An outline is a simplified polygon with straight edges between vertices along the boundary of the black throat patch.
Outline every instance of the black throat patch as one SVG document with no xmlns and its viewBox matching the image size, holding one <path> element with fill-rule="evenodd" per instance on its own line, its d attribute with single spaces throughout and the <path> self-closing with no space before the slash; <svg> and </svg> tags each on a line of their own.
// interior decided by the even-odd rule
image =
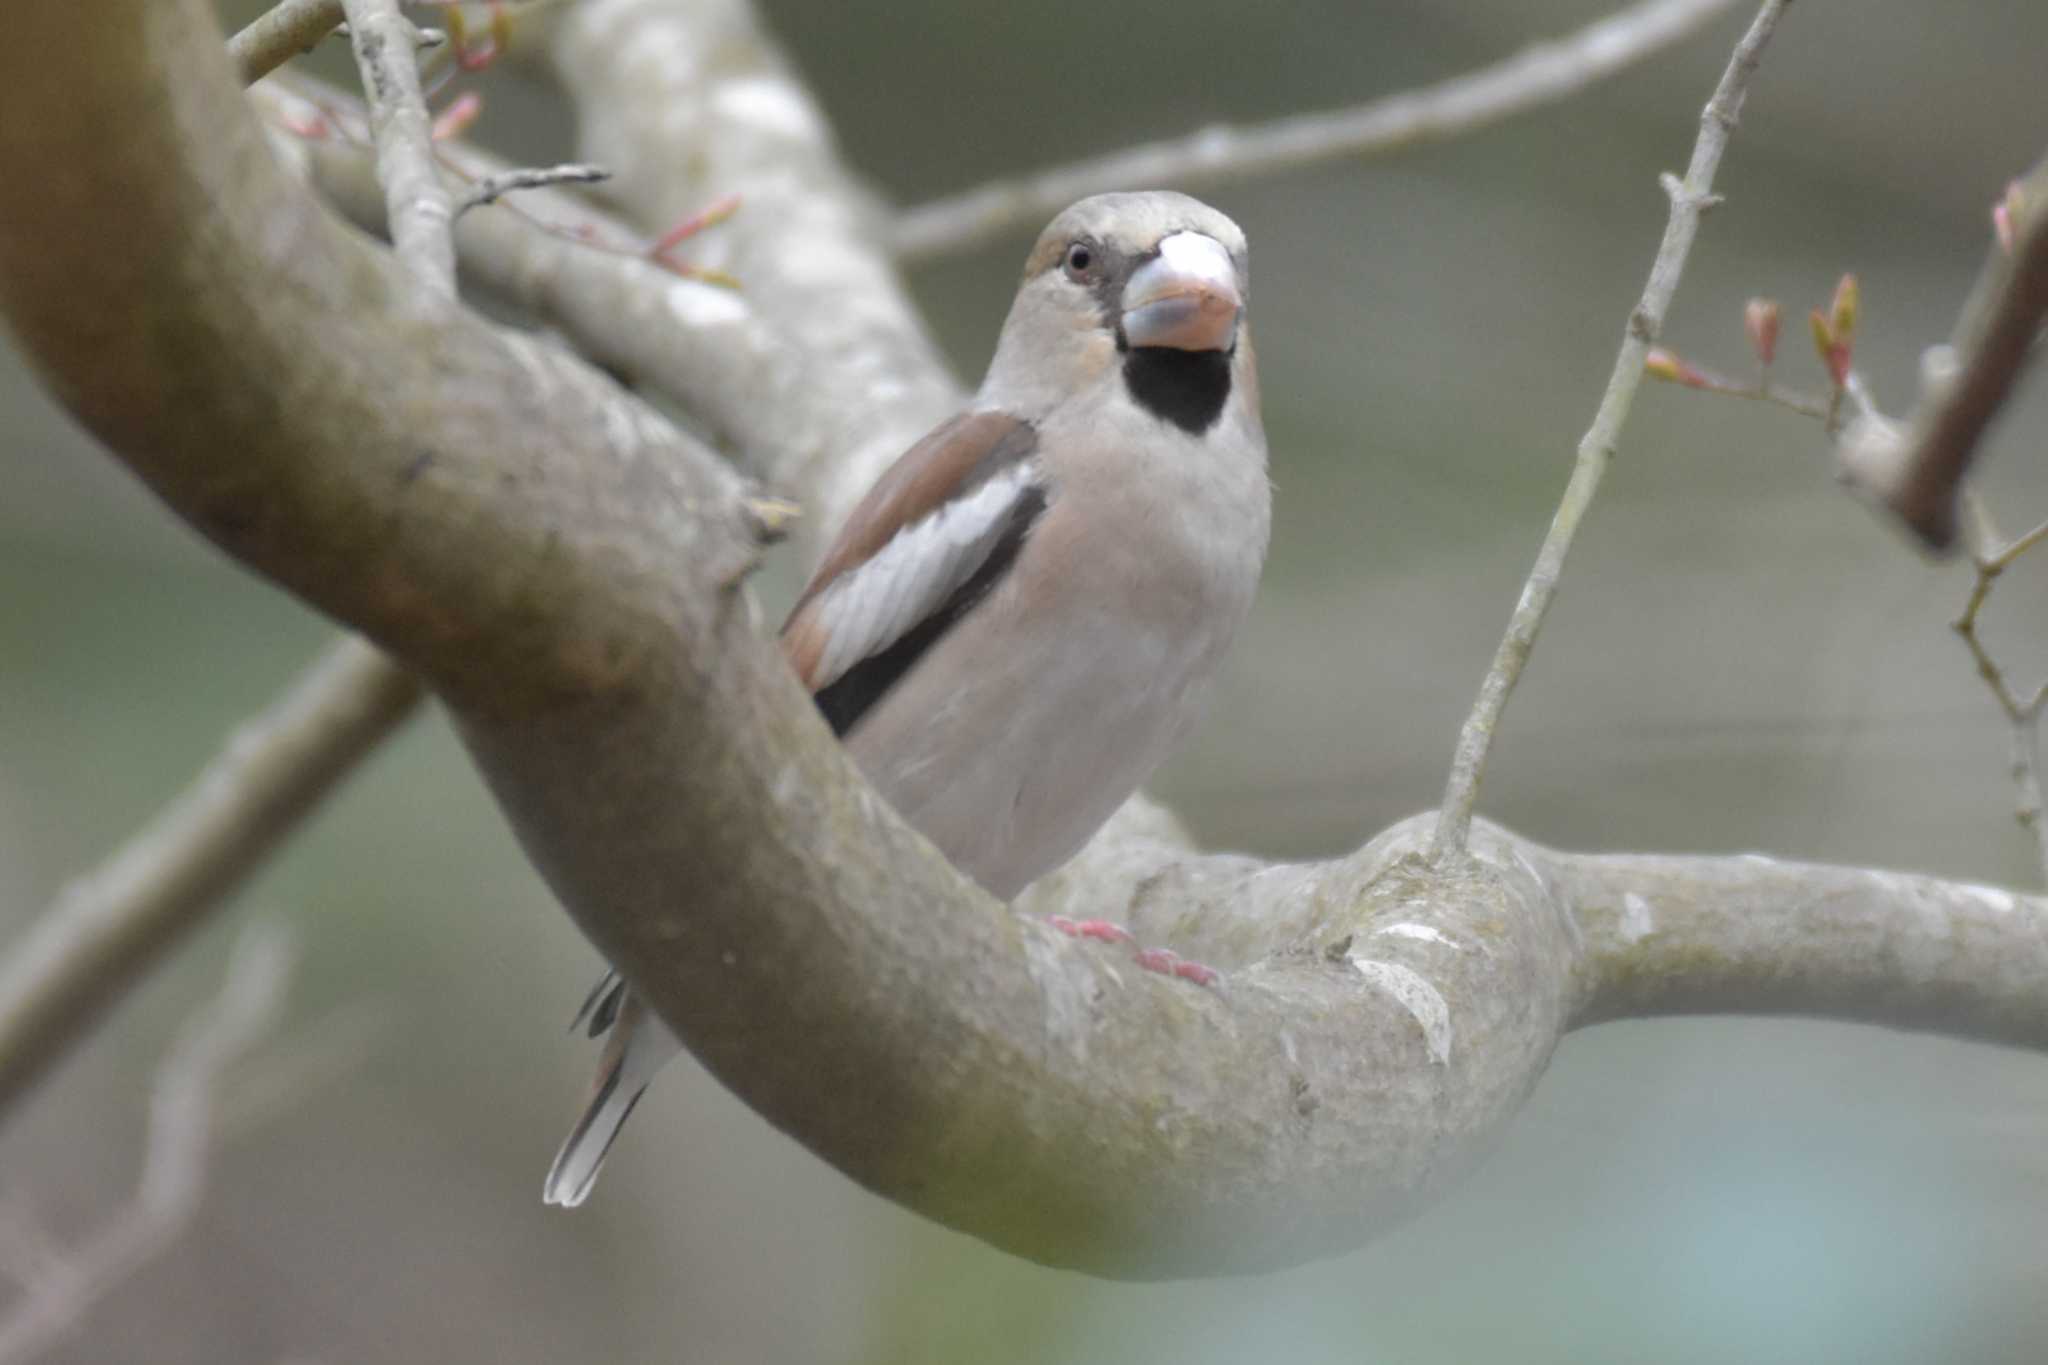
<svg viewBox="0 0 2048 1365">
<path fill-rule="evenodd" d="M 1125 350 L 1123 373 L 1132 396 L 1143 409 L 1191 434 L 1200 435 L 1217 421 L 1230 395 L 1232 354 L 1224 351 L 1191 351 L 1168 347 L 1142 347 Z"/>
</svg>

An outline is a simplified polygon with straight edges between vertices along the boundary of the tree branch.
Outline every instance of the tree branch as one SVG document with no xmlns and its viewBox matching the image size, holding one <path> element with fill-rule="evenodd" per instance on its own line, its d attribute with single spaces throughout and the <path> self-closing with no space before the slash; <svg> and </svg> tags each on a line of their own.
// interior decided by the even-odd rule
<svg viewBox="0 0 2048 1365">
<path fill-rule="evenodd" d="M 329 650 L 270 711 L 244 727 L 190 787 L 100 869 L 74 883 L 0 963 L 0 1111 L 19 1098 L 38 1076 L 155 962 L 232 892 L 322 797 L 408 715 L 422 694 L 413 678 L 360 641 L 343 640 Z M 393 138 L 419 140 L 393 156 L 390 201 L 420 222 L 411 235 L 417 267 L 439 293 L 453 292 L 452 257 L 445 214 L 435 229 L 438 180 L 421 187 L 416 168 L 432 155 L 418 83 L 389 72 L 382 37 L 404 22 L 393 6 L 379 2 L 355 32 L 373 54 L 364 64 L 365 87 L 382 91 L 386 102 L 412 104 L 382 122 Z M 332 28 L 339 19 L 339 4 L 283 4 L 233 38 L 228 49 L 244 81 L 253 80 Z"/>
<path fill-rule="evenodd" d="M 490 176 L 476 183 L 463 197 L 456 209 L 457 214 L 494 203 L 507 194 L 566 184 L 587 184 L 600 182 L 609 178 L 610 173 L 605 168 L 584 164 L 560 164 L 552 167 L 514 168 Z"/>
<path fill-rule="evenodd" d="M 840 165 L 827 120 L 738 0 L 711 0 L 700 6 L 632 3 L 568 8 L 558 14 L 546 55 L 577 106 L 584 156 L 616 172 L 615 197 L 644 227 L 676 223 L 718 195 L 737 195 L 744 208 L 727 227 L 699 239 L 704 263 L 741 280 L 746 301 L 785 338 L 792 367 L 775 400 L 814 419 L 814 433 L 760 469 L 771 486 L 799 492 L 813 509 L 812 526 L 830 528 L 901 451 L 956 409 L 962 398 L 879 243 L 887 217 Z M 668 43 L 659 49 L 610 47 L 610 43 Z"/>
<path fill-rule="evenodd" d="M 201 0 L 108 0 L 99 8 L 35 7 L 0 58 L 0 117 L 37 133 L 9 144 L 0 184 L 0 300 L 69 403 L 178 510 L 255 568 L 373 634 L 435 683 L 530 853 L 580 924 L 708 1066 L 765 1116 L 871 1189 L 1022 1254 L 1100 1272 L 1143 1275 L 1268 1268 L 1353 1245 L 1453 1184 L 1505 1130 L 1570 1020 L 1611 1014 L 1605 933 L 1580 924 L 1627 894 L 1697 900 L 1696 953 L 1662 970 L 1675 996 L 1712 977 L 1726 1007 L 1775 1006 L 1776 959 L 1712 914 L 1742 898 L 1801 899 L 1858 876 L 1828 1011 L 2044 1044 L 1999 1004 L 2012 987 L 1994 973 L 1976 995 L 1963 958 L 2005 947 L 1955 919 L 1947 977 L 1865 946 L 1932 943 L 1927 909 L 1997 892 L 1778 864 L 1774 881 L 1722 884 L 1751 860 L 1678 860 L 1627 879 L 1478 824 L 1464 861 L 1429 862 L 1429 817 L 1404 822 L 1349 858 L 1296 866 L 1189 853 L 1169 820 L 1139 802 L 1023 907 L 1117 917 L 1227 969 L 1217 990 L 1134 970 L 1115 947 L 1073 940 L 976 892 L 867 790 L 728 585 L 751 553 L 737 479 L 572 359 L 418 295 L 388 255 L 331 225 L 268 157 L 206 34 Z M 729 0 L 615 0 L 562 14 L 554 48 L 595 146 L 653 222 L 705 201 L 707 181 L 750 198 L 745 230 L 719 236 L 756 309 L 788 340 L 796 401 L 823 427 L 842 421 L 853 470 L 812 451 L 777 467 L 829 508 L 955 398 L 885 262 L 878 219 L 861 207 L 807 99 L 745 9 Z M 2042 928 L 2043 902 L 2011 897 L 2012 919 Z M 1827 945 L 1800 946 L 1822 991 Z"/>
<path fill-rule="evenodd" d="M 447 637 L 453 659 L 463 631 L 416 576 L 378 574 L 374 555 L 351 566 L 346 546 L 298 545 L 251 509 L 246 490 L 273 464 L 307 455 L 295 445 L 314 429 L 337 467 L 348 468 L 356 432 L 385 432 L 383 471 L 364 465 L 355 492 L 307 462 L 301 488 L 353 512 L 357 533 L 375 541 L 402 523 L 409 536 L 434 536 L 435 488 L 457 471 L 439 455 L 490 429 L 510 430 L 518 453 L 519 403 L 536 376 L 545 381 L 535 399 L 552 419 L 578 410 L 618 457 L 658 430 L 643 411 L 616 402 L 588 372 L 512 352 L 465 395 L 460 363 L 443 391 L 426 363 L 323 364 L 321 338 L 346 328 L 360 302 L 390 308 L 401 298 L 398 282 L 364 251 L 338 269 L 320 245 L 347 240 L 298 204 L 272 203 L 245 221 L 228 217 L 234 193 L 193 188 L 173 148 L 193 135 L 158 118 L 147 86 L 90 109 L 72 126 L 46 125 L 18 109 L 9 126 L 37 131 L 9 145 L 22 164 L 76 185 L 59 167 L 102 161 L 125 173 L 154 218 L 116 200 L 37 195 L 35 208 L 10 208 L 0 254 L 12 268 L 0 286 L 15 321 L 83 416 L 129 449 L 156 447 L 140 472 L 175 483 L 194 449 L 213 473 L 180 487 L 181 506 L 239 540 L 265 539 L 270 562 L 300 567 L 280 576 L 318 597 L 313 582 L 356 580 L 353 590 Z M 344 647 L 268 719 L 240 737 L 184 798 L 101 872 L 79 885 L 11 958 L 0 997 L 6 1095 L 15 1094 L 32 1073 L 269 850 L 295 819 L 402 715 L 418 688 L 355 648 Z M 58 273 L 66 248 L 128 301 L 98 317 L 63 298 Z M 206 171 L 220 187 L 276 173 L 257 142 L 224 140 Z M 93 37 L 135 67 L 144 24 L 128 32 L 116 24 Z M 151 282 L 182 257 L 195 263 L 192 282 L 173 299 Z M 164 105 L 204 126 L 211 117 L 165 80 Z M 591 641 L 569 649 L 582 671 L 603 668 L 608 647 Z M 217 273 L 246 260 L 263 284 L 253 292 Z M 511 611 L 530 614 L 529 595 L 514 577 L 499 594 Z M 125 275 L 109 261 L 137 250 L 153 267 Z M 455 422 L 415 421 L 411 408 L 447 410 L 455 397 Z M 181 392 L 216 392 L 219 407 L 186 407 Z M 191 214 L 212 193 L 222 211 L 211 225 Z M 402 518 L 383 503 L 395 490 L 408 495 Z M 545 555 L 553 532 L 540 526 L 529 539 Z M 230 449 L 248 461 L 239 472 L 219 463 Z M 502 485 L 518 476 L 511 466 L 483 475 Z M 714 517 L 720 499 L 699 495 L 695 504 Z M 711 489 L 730 483 L 705 461 Z M 675 482 L 667 471 L 640 476 L 643 483 Z M 221 59 L 210 53 L 190 59 L 200 71 Z M 67 242 L 42 235 L 61 222 Z"/>
<path fill-rule="evenodd" d="M 585 356 L 675 402 L 756 470 L 769 474 L 823 464 L 834 449 L 829 411 L 804 393 L 811 371 L 745 292 L 678 276 L 652 261 L 647 235 L 572 195 L 545 189 L 528 193 L 519 203 L 461 215 L 455 226 L 459 264 L 467 279 L 561 331 Z M 360 104 L 333 88 L 295 73 L 260 86 L 251 96 L 276 127 L 317 129 L 315 136 L 281 132 L 275 142 L 334 206 L 370 231 L 385 231 L 385 208 Z M 442 163 L 462 180 L 478 183 L 516 170 L 509 163 L 465 144 L 439 145 Z"/>
<path fill-rule="evenodd" d="M 282 930 L 256 928 L 238 940 L 220 994 L 187 1024 L 162 1059 L 153 1082 L 142 1173 L 132 1204 L 71 1253 L 49 1258 L 0 1320 L 0 1365 L 29 1361 L 63 1337 L 102 1298 L 173 1242 L 200 1206 L 216 1132 L 222 1073 L 265 1039 L 281 1005 L 294 954 Z"/>
<path fill-rule="evenodd" d="M 1664 176 L 1670 208 L 1666 229 L 1643 292 L 1627 323 L 1611 377 L 1591 426 L 1581 440 L 1570 480 L 1473 708 L 1461 730 L 1434 840 L 1434 854 L 1442 860 L 1462 856 L 1489 751 L 1503 710 L 1534 647 L 1578 528 L 1617 450 L 1619 436 L 1643 376 L 1645 358 L 1657 339 L 1686 262 L 1703 212 L 1718 201 L 1711 191 L 1714 177 L 1764 49 L 1790 0 L 1767 0 L 1740 42 L 1701 118 L 1701 127 L 1684 180 Z"/>
<path fill-rule="evenodd" d="M 456 276 L 452 235 L 453 203 L 435 161 L 430 118 L 422 92 L 416 54 L 421 44 L 421 34 L 401 12 L 396 0 L 343 0 L 350 23 L 351 42 L 368 100 L 379 178 L 384 186 L 392 240 L 399 257 L 413 267 L 425 288 L 452 298 Z"/>
<path fill-rule="evenodd" d="M 1535 44 L 1501 62 L 1425 87 L 1340 110 L 1298 115 L 1248 127 L 1211 126 L 1184 137 L 1139 146 L 1012 180 L 1002 180 L 902 212 L 892 226 L 891 242 L 900 259 L 914 261 L 972 248 L 1016 227 L 1037 227 L 1080 197 L 1112 190 L 1198 183 L 1278 172 L 1327 160 L 1378 156 L 1474 132 L 1546 104 L 1561 101 L 1687 37 L 1734 3 L 1730 0 L 1642 0 L 1563 39 Z"/>
<path fill-rule="evenodd" d="M 2014 562 L 2048 540 L 2048 521 L 2008 542 L 2001 537 L 1979 493 L 1965 489 L 1964 497 L 1972 512 L 1972 556 L 1976 573 L 1970 594 L 1953 627 L 1969 651 L 1978 673 L 2009 723 L 2009 773 L 2015 789 L 2017 821 L 2033 840 L 2044 879 L 2048 883 L 2048 820 L 2044 820 L 2043 795 L 2038 769 L 2038 731 L 2041 712 L 2048 703 L 2048 680 L 2044 680 L 2025 697 L 2016 694 L 1979 632 L 1979 616 L 1998 579 Z"/>
<path fill-rule="evenodd" d="M 1845 475 L 1877 496 L 1930 550 L 1947 551 L 1956 542 L 1958 498 L 1987 428 L 2009 399 L 2021 370 L 2034 358 L 2048 308 L 2048 159 L 2044 159 L 2019 186 L 2017 198 L 2024 206 L 2009 249 L 1996 243 L 1956 326 L 1952 343 L 1922 360 L 1922 395 L 1901 440 L 1843 464 Z"/>
<path fill-rule="evenodd" d="M 337 28 L 344 18 L 342 0 L 285 0 L 237 32 L 229 43 L 229 52 L 242 83 L 251 85 L 295 56 L 309 50 Z"/>
<path fill-rule="evenodd" d="M 1798 864 L 1762 857 L 1713 859 L 1646 856 L 1563 856 L 1553 864 L 1556 892 L 1573 907 L 1585 941 L 1574 1026 L 1623 1017 L 1708 1013 L 1770 1013 L 1848 1019 L 2034 1048 L 2048 1047 L 2048 902 L 2002 889 L 1899 873 Z"/>
<path fill-rule="evenodd" d="M 0 1111 L 18 1100 L 39 1075 L 154 963 L 231 893 L 288 831 L 409 714 L 420 693 L 416 682 L 358 640 L 336 643 L 272 708 L 242 726 L 210 765 L 107 862 L 67 888 L 0 960 Z"/>
</svg>

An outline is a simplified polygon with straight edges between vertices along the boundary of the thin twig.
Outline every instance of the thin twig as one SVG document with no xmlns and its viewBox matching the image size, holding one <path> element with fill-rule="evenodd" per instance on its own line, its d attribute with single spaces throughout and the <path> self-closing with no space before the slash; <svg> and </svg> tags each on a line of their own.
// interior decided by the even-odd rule
<svg viewBox="0 0 2048 1365">
<path fill-rule="evenodd" d="M 418 32 L 399 10 L 397 0 L 344 0 L 354 49 L 370 111 L 371 130 L 377 150 L 379 176 L 385 188 L 391 237 L 395 249 L 431 291 L 452 298 L 455 288 L 455 256 L 451 231 L 453 212 L 452 198 L 439 172 L 432 140 L 431 122 L 420 83 L 417 56 Z"/>
<path fill-rule="evenodd" d="M 2048 824 L 2043 821 L 2043 793 L 2039 773 L 2038 744 L 2038 707 L 2022 722 L 2014 722 L 2011 729 L 2009 772 L 2015 787 L 2015 818 L 2033 838 L 2044 881 L 2048 881 Z"/>
<path fill-rule="evenodd" d="M 231 38 L 227 47 L 244 84 L 252 84 L 293 57 L 311 49 L 336 29 L 343 19 L 343 0 L 285 0 L 247 25 Z"/>
<path fill-rule="evenodd" d="M 1295 116 L 1249 127 L 1213 126 L 1181 138 L 1146 144 L 1017 179 L 997 182 L 907 210 L 896 219 L 891 242 L 899 259 L 917 260 L 972 248 L 1017 225 L 1036 226 L 1080 197 L 1109 190 L 1176 185 L 1285 170 L 1326 160 L 1381 155 L 1479 130 L 1547 103 L 1560 101 L 1688 36 L 1731 5 L 1735 0 L 1644 0 L 1560 40 L 1538 43 L 1501 62 L 1428 86 L 1340 110 Z"/>
<path fill-rule="evenodd" d="M 216 1130 L 223 1145 L 245 1136 L 303 1106 L 311 1095 L 362 1068 L 400 1025 L 390 1001 L 367 999 L 351 1000 L 261 1051 L 236 1069 L 231 1087 L 223 1094 L 216 1112 Z"/>
<path fill-rule="evenodd" d="M 233 950 L 225 983 L 216 998 L 187 1024 L 160 1063 L 153 1083 L 143 1167 L 136 1194 L 128 1206 L 90 1238 L 42 1269 L 0 1321 L 0 1365 L 13 1365 L 35 1357 L 75 1326 L 96 1302 L 171 1244 L 199 1207 L 214 1141 L 216 1104 L 223 1071 L 267 1036 L 282 1002 L 294 955 L 287 933 L 273 926 L 260 926 L 245 932 Z"/>
<path fill-rule="evenodd" d="M 507 193 L 558 185 L 598 183 L 610 178 L 611 172 L 605 168 L 588 164 L 568 163 L 545 168 L 522 168 L 490 175 L 479 181 L 465 194 L 454 211 L 457 218 L 471 209 L 493 203 Z"/>
<path fill-rule="evenodd" d="M 1715 395 L 1771 404 L 1823 423 L 1829 421 L 1832 400 L 1784 386 L 1772 378 L 1769 367 L 1762 368 L 1753 380 L 1737 380 L 1688 360 L 1682 361 L 1668 352 L 1652 350 L 1652 373 L 1681 387 Z M 1665 366 L 1664 372 L 1658 372 L 1657 365 Z"/>
<path fill-rule="evenodd" d="M 1881 481 L 1871 489 L 1931 550 L 1948 550 L 1956 539 L 1958 499 L 1986 429 L 2011 396 L 2016 378 L 2033 354 L 2048 312 L 2048 159 L 2044 159 L 2020 185 L 2018 198 L 2025 207 L 2009 252 L 1996 243 L 1958 322 L 1951 345 L 1923 363 L 1923 392 L 1892 470 L 1875 470 Z M 1853 470 L 1869 484 L 1872 470 Z"/>
<path fill-rule="evenodd" d="M 1433 840 L 1433 854 L 1441 861 L 1464 856 L 1484 766 L 1501 714 L 1532 651 L 1577 530 L 1616 451 L 1617 439 L 1643 375 L 1645 357 L 1658 335 L 1694 239 L 1702 212 L 1714 202 L 1712 183 L 1761 55 L 1790 0 L 1767 0 L 1739 44 L 1701 118 L 1701 129 L 1683 182 L 1664 181 L 1671 205 L 1668 223 L 1641 299 L 1632 313 L 1602 402 L 1580 445 L 1569 483 L 1473 708 L 1461 732 Z"/>
<path fill-rule="evenodd" d="M 2009 772 L 2015 788 L 2015 817 L 2035 841 L 2044 879 L 2048 882 L 2048 822 L 2043 819 L 2043 795 L 2038 766 L 2038 729 L 2044 704 L 2048 704 L 2048 679 L 2024 699 L 2017 695 L 1978 631 L 1979 618 L 1998 578 L 2018 559 L 2048 539 L 2048 522 L 2043 522 L 2012 541 L 2002 541 L 1982 497 L 1967 489 L 1963 496 L 1971 516 L 1975 577 L 1964 607 L 1952 627 L 1968 648 L 1979 674 L 2007 719 L 2010 730 Z"/>
<path fill-rule="evenodd" d="M 70 884 L 0 961 L 0 1112 L 20 1097 L 36 1077 L 177 942 L 238 886 L 319 801 L 409 714 L 420 693 L 416 683 L 368 645 L 351 637 L 334 644 L 280 700 L 241 727 L 193 782 L 102 865 Z"/>
</svg>

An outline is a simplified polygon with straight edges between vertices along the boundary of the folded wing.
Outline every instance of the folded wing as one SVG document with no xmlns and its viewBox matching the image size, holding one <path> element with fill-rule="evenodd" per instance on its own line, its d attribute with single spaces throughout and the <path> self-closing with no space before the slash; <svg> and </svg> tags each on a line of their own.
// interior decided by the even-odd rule
<svg viewBox="0 0 2048 1365">
<path fill-rule="evenodd" d="M 1036 459 L 1036 433 L 1029 424 L 1003 413 L 976 412 L 953 418 L 905 453 L 855 510 L 800 598 L 781 634 L 785 651 L 837 734 L 845 734 L 955 623 L 987 597 L 1008 570 L 1048 499 Z"/>
</svg>

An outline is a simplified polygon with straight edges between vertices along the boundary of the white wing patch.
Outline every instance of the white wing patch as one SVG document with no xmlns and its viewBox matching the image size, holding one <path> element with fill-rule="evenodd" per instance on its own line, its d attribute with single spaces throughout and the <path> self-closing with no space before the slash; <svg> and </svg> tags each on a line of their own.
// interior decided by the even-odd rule
<svg viewBox="0 0 2048 1365">
<path fill-rule="evenodd" d="M 887 649 L 932 613 L 985 563 L 1006 529 L 1017 500 L 1036 481 L 1036 464 L 1027 460 L 993 477 L 969 494 L 947 503 L 926 517 L 900 530 L 881 550 L 831 583 L 818 603 L 819 618 L 827 642 L 811 682 L 815 691 L 824 689 L 862 661 Z"/>
</svg>

